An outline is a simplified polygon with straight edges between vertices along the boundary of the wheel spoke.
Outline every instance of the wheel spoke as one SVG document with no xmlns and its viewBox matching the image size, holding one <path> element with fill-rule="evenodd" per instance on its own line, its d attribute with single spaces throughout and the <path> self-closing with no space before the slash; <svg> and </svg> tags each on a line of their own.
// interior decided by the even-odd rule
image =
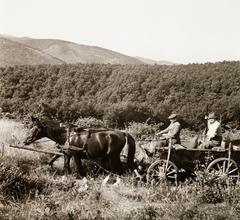
<svg viewBox="0 0 240 220">
<path fill-rule="evenodd" d="M 176 182 L 178 179 L 178 173 L 176 165 L 170 161 L 162 160 L 158 160 L 160 161 L 157 161 L 150 166 L 147 172 L 147 181 L 150 183 L 158 184 L 163 180 L 169 180 L 172 182 Z"/>
<path fill-rule="evenodd" d="M 167 171 L 171 170 L 175 170 L 173 166 L 169 165 L 171 166 L 168 166 Z"/>
<path fill-rule="evenodd" d="M 230 175 L 229 178 L 236 179 L 238 179 L 239 176 L 237 175 Z"/>
<path fill-rule="evenodd" d="M 223 161 L 222 173 L 226 173 L 226 161 Z"/>
<path fill-rule="evenodd" d="M 230 174 L 238 170 L 238 168 L 236 168 L 231 170 L 227 173 Z"/>
<path fill-rule="evenodd" d="M 171 174 L 176 173 L 176 171 L 175 170 L 171 170 L 171 171 L 166 173 L 167 176 Z"/>
<path fill-rule="evenodd" d="M 210 163 L 208 167 L 208 171 L 213 173 L 215 172 L 217 176 L 221 178 L 222 177 L 228 177 L 234 179 L 238 179 L 239 175 L 239 171 L 237 163 L 234 160 L 230 159 L 230 162 L 228 158 L 218 158 Z"/>
<path fill-rule="evenodd" d="M 166 176 L 170 179 L 176 179 L 176 175 L 172 176 Z"/>
<path fill-rule="evenodd" d="M 222 170 L 221 166 L 219 166 L 221 165 L 217 163 L 217 166 L 219 171 Z"/>
<path fill-rule="evenodd" d="M 230 167 L 234 164 L 232 162 L 228 164 L 227 171 L 225 172 L 229 173 L 229 171 Z"/>
</svg>

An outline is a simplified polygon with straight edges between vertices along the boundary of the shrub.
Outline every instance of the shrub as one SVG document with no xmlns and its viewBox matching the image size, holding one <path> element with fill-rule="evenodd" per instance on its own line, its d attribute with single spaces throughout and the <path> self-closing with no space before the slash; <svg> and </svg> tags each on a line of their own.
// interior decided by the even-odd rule
<svg viewBox="0 0 240 220">
<path fill-rule="evenodd" d="M 80 127 L 106 127 L 106 124 L 101 120 L 99 120 L 93 117 L 88 117 L 86 118 L 80 118 L 76 120 L 76 125 L 78 125 Z"/>
<path fill-rule="evenodd" d="M 25 195 L 29 196 L 27 195 L 35 194 L 36 191 L 42 192 L 46 185 L 46 180 L 42 179 L 37 176 L 29 175 L 29 169 L 25 163 L 23 166 L 19 166 L 18 161 L 8 157 L 6 157 L 2 162 L 0 165 L 0 191 L 5 195 L 11 196 L 15 199 L 23 199 Z"/>
<path fill-rule="evenodd" d="M 126 131 L 132 134 L 134 138 L 138 140 L 149 139 L 155 139 L 155 133 L 159 130 L 162 125 L 163 124 L 148 124 L 148 122 L 142 123 L 133 122 L 129 123 L 126 129 Z"/>
</svg>

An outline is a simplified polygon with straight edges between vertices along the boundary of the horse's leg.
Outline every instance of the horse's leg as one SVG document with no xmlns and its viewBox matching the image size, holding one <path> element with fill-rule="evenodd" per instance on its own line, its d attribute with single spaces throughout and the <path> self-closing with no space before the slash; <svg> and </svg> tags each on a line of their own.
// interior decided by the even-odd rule
<svg viewBox="0 0 240 220">
<path fill-rule="evenodd" d="M 52 170 L 53 164 L 60 156 L 61 155 L 59 155 L 54 155 L 50 160 L 48 163 Z M 57 143 L 55 143 L 54 147 L 58 148 L 59 149 L 60 149 L 60 145 Z M 61 152 L 60 150 L 59 152 Z"/>
<path fill-rule="evenodd" d="M 54 161 L 55 161 L 60 157 L 62 156 L 59 155 L 54 155 L 50 160 L 48 163 L 52 170 L 53 166 Z"/>
<path fill-rule="evenodd" d="M 76 164 L 77 171 L 80 176 L 86 176 L 86 173 L 82 170 L 82 166 L 81 155 L 76 156 L 72 157 L 74 158 L 75 166 Z"/>
<path fill-rule="evenodd" d="M 111 172 L 116 173 L 122 175 L 123 173 L 123 167 L 122 163 L 120 159 L 120 154 L 111 154 L 107 156 L 109 157 L 108 158 L 111 168 Z"/>
<path fill-rule="evenodd" d="M 70 162 L 71 156 L 64 154 L 64 169 L 65 173 L 68 172 L 66 173 L 71 174 Z"/>
</svg>

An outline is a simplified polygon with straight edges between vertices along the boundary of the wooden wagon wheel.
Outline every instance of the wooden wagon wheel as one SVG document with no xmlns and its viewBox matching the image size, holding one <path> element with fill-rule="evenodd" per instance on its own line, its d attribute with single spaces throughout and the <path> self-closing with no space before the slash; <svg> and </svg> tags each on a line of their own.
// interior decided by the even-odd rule
<svg viewBox="0 0 240 220">
<path fill-rule="evenodd" d="M 220 178 L 229 177 L 236 180 L 239 178 L 239 169 L 237 164 L 234 160 L 227 158 L 218 158 L 214 160 L 208 165 L 207 170 L 210 173 L 214 173 Z"/>
<path fill-rule="evenodd" d="M 166 159 L 156 160 L 153 164 L 151 164 L 147 171 L 147 173 L 146 178 L 148 183 L 152 184 L 157 185 L 161 182 L 165 180 L 166 180 L 177 183 L 179 178 L 178 169 L 176 165 L 173 162 L 165 160 Z"/>
</svg>

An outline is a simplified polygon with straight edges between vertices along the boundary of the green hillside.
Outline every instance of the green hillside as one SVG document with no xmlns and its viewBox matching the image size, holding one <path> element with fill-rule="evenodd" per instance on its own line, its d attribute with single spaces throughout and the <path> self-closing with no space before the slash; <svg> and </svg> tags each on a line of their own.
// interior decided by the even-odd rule
<svg viewBox="0 0 240 220">
<path fill-rule="evenodd" d="M 48 106 L 48 112 L 50 116 L 62 121 L 74 121 L 80 117 L 86 117 L 91 116 L 100 119 L 116 121 L 121 128 L 125 123 L 133 121 L 138 122 L 167 122 L 167 118 L 170 113 L 174 112 L 178 113 L 181 117 L 182 124 L 186 127 L 197 130 L 204 126 L 204 118 L 208 106 L 208 111 L 214 111 L 220 116 L 223 123 L 229 123 L 236 128 L 240 123 L 240 61 L 223 61 L 225 62 L 199 64 L 179 65 L 168 66 L 166 65 L 137 65 L 83 64 L 46 65 L 38 65 L 32 66 L 28 65 L 0 68 L 0 94 L 0 106 L 3 111 L 21 115 L 38 114 L 43 108 L 39 107 L 42 103 Z"/>
</svg>

